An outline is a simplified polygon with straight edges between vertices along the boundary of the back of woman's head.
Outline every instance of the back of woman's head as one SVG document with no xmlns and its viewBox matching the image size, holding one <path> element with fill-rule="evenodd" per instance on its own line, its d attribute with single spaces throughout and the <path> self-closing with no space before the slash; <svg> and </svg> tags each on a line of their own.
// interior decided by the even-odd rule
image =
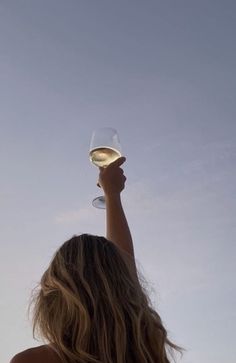
<svg viewBox="0 0 236 363">
<path fill-rule="evenodd" d="M 64 362 L 121 363 L 135 362 L 140 363 L 168 363 L 166 347 L 171 354 L 173 349 L 182 350 L 167 339 L 167 333 L 157 312 L 152 308 L 148 297 L 134 272 L 134 262 L 131 256 L 103 237 L 84 234 L 72 238 L 64 243 L 56 252 L 48 268 L 42 276 L 38 289 L 34 293 L 30 306 L 34 303 L 33 312 L 33 335 L 37 329 L 41 337 L 57 347 L 58 352 Z"/>
</svg>

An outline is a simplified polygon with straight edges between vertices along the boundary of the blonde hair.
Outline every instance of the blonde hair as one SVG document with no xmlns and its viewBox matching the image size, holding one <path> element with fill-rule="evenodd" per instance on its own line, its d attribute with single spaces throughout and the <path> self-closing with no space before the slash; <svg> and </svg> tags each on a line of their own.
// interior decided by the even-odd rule
<svg viewBox="0 0 236 363">
<path fill-rule="evenodd" d="M 177 350 L 182 354 L 183 349 L 171 342 L 167 337 L 167 333 L 158 314 L 154 309 L 137 276 L 133 273 L 134 261 L 132 257 L 127 258 L 128 254 L 124 252 L 116 245 L 105 238 L 86 234 L 74 236 L 63 244 L 55 253 L 40 282 L 33 291 L 28 311 L 33 307 L 33 338 L 37 329 L 37 331 L 41 337 L 56 347 L 57 352 L 64 363 L 133 363 L 166 363 L 170 362 L 166 350 L 173 356 L 173 350 Z"/>
</svg>

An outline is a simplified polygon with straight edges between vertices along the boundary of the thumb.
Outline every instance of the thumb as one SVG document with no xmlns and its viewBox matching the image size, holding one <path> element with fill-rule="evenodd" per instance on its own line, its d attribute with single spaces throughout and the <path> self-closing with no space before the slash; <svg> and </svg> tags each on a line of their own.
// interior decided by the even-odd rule
<svg viewBox="0 0 236 363">
<path fill-rule="evenodd" d="M 122 165 L 126 160 L 127 159 L 123 156 L 121 157 L 120 157 L 113 162 L 108 165 L 108 167 L 118 167 Z"/>
</svg>

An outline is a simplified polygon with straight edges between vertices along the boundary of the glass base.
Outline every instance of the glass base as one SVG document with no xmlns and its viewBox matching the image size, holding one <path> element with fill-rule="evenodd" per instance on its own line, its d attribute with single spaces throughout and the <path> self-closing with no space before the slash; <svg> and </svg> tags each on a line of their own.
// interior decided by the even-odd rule
<svg viewBox="0 0 236 363">
<path fill-rule="evenodd" d="M 92 201 L 92 205 L 96 208 L 102 209 L 106 209 L 105 198 L 104 196 L 100 196 L 96 198 Z"/>
</svg>

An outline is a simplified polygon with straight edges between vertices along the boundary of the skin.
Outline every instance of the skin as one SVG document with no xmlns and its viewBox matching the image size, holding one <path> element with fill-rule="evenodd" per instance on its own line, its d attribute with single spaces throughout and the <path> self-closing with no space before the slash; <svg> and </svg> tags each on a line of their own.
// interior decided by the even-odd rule
<svg viewBox="0 0 236 363">
<path fill-rule="evenodd" d="M 106 238 L 113 242 L 118 247 L 126 252 L 127 258 L 133 269 L 135 275 L 137 276 L 134 254 L 134 250 L 132 238 L 123 208 L 121 200 L 121 193 L 125 186 L 126 177 L 124 176 L 124 172 L 121 166 L 125 161 L 126 157 L 121 157 L 105 168 L 99 168 L 99 185 L 103 188 L 106 204 Z M 10 363 L 62 363 L 62 361 L 54 350 L 53 345 L 49 344 L 47 345 L 43 345 L 25 350 L 17 354 L 11 359 Z"/>
</svg>

